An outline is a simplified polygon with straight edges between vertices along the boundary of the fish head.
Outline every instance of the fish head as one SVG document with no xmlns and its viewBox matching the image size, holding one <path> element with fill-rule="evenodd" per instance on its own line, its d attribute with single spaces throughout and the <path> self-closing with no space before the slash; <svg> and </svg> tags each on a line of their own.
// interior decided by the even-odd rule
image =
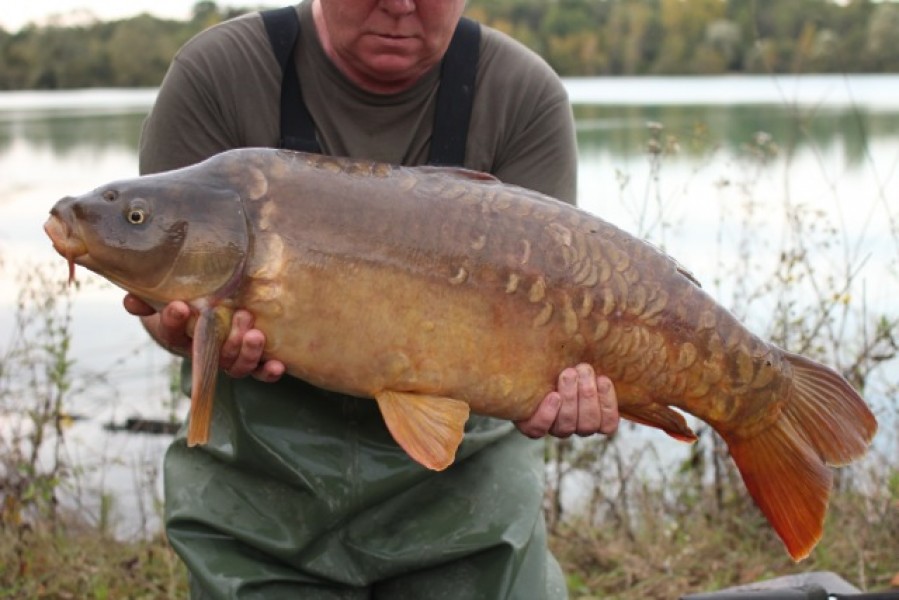
<svg viewBox="0 0 899 600">
<path fill-rule="evenodd" d="M 72 280 L 75 264 L 83 266 L 157 307 L 173 300 L 222 299 L 233 293 L 239 284 L 248 251 L 249 233 L 240 195 L 226 181 L 210 179 L 195 171 L 184 170 L 115 182 L 80 196 L 63 198 L 54 205 L 44 228 L 58 253 L 68 260 Z"/>
</svg>

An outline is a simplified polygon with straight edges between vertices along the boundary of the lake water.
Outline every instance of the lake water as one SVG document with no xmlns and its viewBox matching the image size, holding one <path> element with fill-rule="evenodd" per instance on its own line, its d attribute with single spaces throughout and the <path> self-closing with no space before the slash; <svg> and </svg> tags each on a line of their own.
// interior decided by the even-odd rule
<svg viewBox="0 0 899 600">
<path fill-rule="evenodd" d="M 852 331 L 878 312 L 896 317 L 895 299 L 899 296 L 899 180 L 899 76 L 835 77 L 622 78 L 567 81 L 577 120 L 580 157 L 579 198 L 580 206 L 660 245 L 690 269 L 712 293 L 763 334 L 772 327 L 772 312 L 784 297 L 800 311 L 831 285 L 844 297 L 845 318 L 827 326 L 851 329 L 839 333 L 847 346 L 823 350 L 836 360 L 860 338 Z M 11 339 L 17 298 L 23 274 L 40 269 L 64 281 L 67 269 L 41 231 L 49 207 L 62 196 L 84 192 L 108 181 L 137 174 L 136 148 L 141 122 L 154 97 L 154 90 L 90 90 L 58 93 L 30 92 L 0 93 L 0 341 Z M 73 460 L 94 468 L 84 476 L 86 486 L 101 486 L 118 495 L 125 534 L 144 525 L 134 520 L 135 507 L 159 486 L 154 474 L 168 438 L 106 433 L 101 424 L 135 415 L 164 418 L 169 412 L 171 359 L 150 342 L 136 321 L 121 309 L 121 293 L 79 268 L 78 277 L 85 283 L 73 302 L 72 347 L 77 391 L 67 400 L 70 412 L 91 416 L 69 429 L 67 448 Z M 794 247 L 800 228 L 806 244 L 806 270 L 782 285 L 774 285 L 782 247 Z M 894 359 L 891 372 L 867 391 L 882 396 L 881 422 L 895 423 L 895 403 L 885 398 L 897 379 Z M 881 429 L 885 451 L 895 452 L 895 424 Z M 854 275 L 850 289 L 838 287 L 848 271 Z M 106 373 L 102 381 L 91 384 L 94 373 Z"/>
</svg>

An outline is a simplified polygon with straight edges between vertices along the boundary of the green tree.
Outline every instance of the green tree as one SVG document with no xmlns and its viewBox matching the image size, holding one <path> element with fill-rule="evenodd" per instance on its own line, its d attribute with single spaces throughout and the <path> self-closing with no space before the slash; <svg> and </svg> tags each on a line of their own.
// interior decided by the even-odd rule
<svg viewBox="0 0 899 600">
<path fill-rule="evenodd" d="M 601 41 L 605 44 L 609 65 L 606 72 L 629 75 L 645 73 L 647 65 L 655 60 L 658 50 L 658 37 L 661 30 L 657 3 L 634 0 L 614 3 L 609 13 L 608 19 L 602 31 Z"/>
<path fill-rule="evenodd" d="M 693 73 L 702 73 L 701 67 L 707 60 L 709 50 L 698 51 L 703 47 L 707 25 L 716 20 L 724 18 L 726 6 L 721 0 L 662 0 L 660 6 L 660 17 L 663 31 L 662 42 L 658 58 L 653 68 L 654 72 L 662 74 Z"/>
<path fill-rule="evenodd" d="M 899 6 L 893 3 L 882 3 L 874 8 L 868 21 L 866 50 L 871 62 L 872 70 L 883 71 L 894 71 L 899 70 L 899 25 Z"/>
</svg>

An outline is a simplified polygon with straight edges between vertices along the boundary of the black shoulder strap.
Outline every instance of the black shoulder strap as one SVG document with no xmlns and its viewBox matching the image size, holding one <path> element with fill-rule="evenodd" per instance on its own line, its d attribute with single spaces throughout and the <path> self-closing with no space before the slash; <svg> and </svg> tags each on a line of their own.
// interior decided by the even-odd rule
<svg viewBox="0 0 899 600">
<path fill-rule="evenodd" d="M 303 100 L 294 58 L 294 51 L 299 35 L 299 22 L 294 5 L 282 8 L 262 11 L 261 15 L 274 53 L 278 60 L 282 70 L 282 80 L 280 104 L 280 136 L 279 147 L 287 149 L 316 153 L 322 153 L 315 135 L 314 123 Z"/>
<path fill-rule="evenodd" d="M 464 166 L 465 149 L 474 95 L 480 44 L 480 27 L 478 23 L 463 17 L 457 27 L 441 66 L 441 79 L 438 91 L 433 132 L 428 163 L 434 165 Z"/>
<path fill-rule="evenodd" d="M 441 78 L 437 94 L 433 131 L 428 163 L 434 165 L 463 166 L 475 85 L 480 45 L 480 25 L 470 19 L 461 18 L 441 66 Z M 293 50 L 299 37 L 299 23 L 294 6 L 260 12 L 271 44 L 282 70 L 280 114 L 281 132 L 280 147 L 309 152 L 322 153 L 316 138 L 313 120 L 302 98 L 299 80 L 297 76 Z"/>
</svg>

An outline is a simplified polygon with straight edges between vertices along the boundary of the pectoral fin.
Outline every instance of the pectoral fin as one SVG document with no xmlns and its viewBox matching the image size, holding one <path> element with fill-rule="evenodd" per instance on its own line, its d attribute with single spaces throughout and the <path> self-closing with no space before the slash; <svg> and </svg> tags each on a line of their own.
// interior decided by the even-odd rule
<svg viewBox="0 0 899 600">
<path fill-rule="evenodd" d="M 454 461 L 456 451 L 464 436 L 464 427 L 469 415 L 468 403 L 454 399 L 404 392 L 384 391 L 375 395 L 377 401 L 388 428 L 397 443 L 415 460 L 427 468 L 438 471 L 445 469 Z"/>
<path fill-rule="evenodd" d="M 687 424 L 683 416 L 678 412 L 662 404 L 651 403 L 647 404 L 622 406 L 618 408 L 622 417 L 638 423 L 661 429 L 674 438 L 691 444 L 697 440 L 697 436 Z"/>
<path fill-rule="evenodd" d="M 222 307 L 210 308 L 201 309 L 193 335 L 191 408 L 187 439 L 188 446 L 201 445 L 208 443 L 220 351 L 230 328 L 231 311 Z"/>
</svg>

